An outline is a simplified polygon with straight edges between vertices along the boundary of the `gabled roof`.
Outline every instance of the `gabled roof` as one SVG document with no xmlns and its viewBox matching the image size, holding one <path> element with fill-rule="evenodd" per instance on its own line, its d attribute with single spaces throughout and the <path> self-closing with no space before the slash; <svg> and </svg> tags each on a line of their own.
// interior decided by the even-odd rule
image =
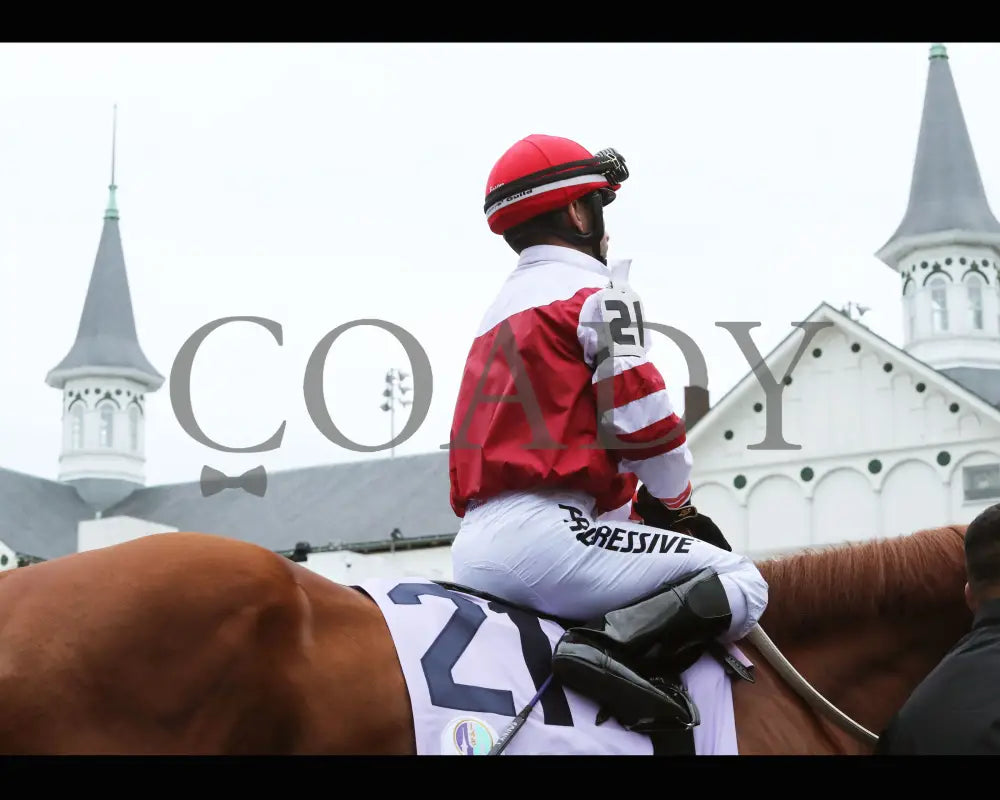
<svg viewBox="0 0 1000 800">
<path fill-rule="evenodd" d="M 0 540 L 20 555 L 51 559 L 76 552 L 78 541 L 78 523 L 82 520 L 94 518 L 94 512 L 81 500 L 73 486 L 5 469 L 0 468 Z"/>
<path fill-rule="evenodd" d="M 152 390 L 159 388 L 164 380 L 145 356 L 138 342 L 119 228 L 118 215 L 114 195 L 116 187 L 112 183 L 108 207 L 75 342 L 66 356 L 46 377 L 46 383 L 56 388 L 62 388 L 66 380 L 75 376 L 118 375 L 138 380 Z"/>
<path fill-rule="evenodd" d="M 995 244 L 1000 242 L 1000 226 L 989 205 L 944 46 L 935 44 L 931 49 L 922 115 L 907 210 L 898 228 L 876 255 L 891 267 L 911 248 L 930 244 L 943 234 L 956 241 L 976 237 Z"/>
<path fill-rule="evenodd" d="M 455 535 L 460 522 L 449 503 L 448 451 L 309 467 L 267 474 L 266 492 L 261 498 L 239 489 L 228 489 L 203 498 L 199 482 L 141 488 L 123 501 L 103 512 L 103 518 L 124 515 L 152 521 L 176 528 L 217 534 L 255 543 L 277 552 L 291 551 L 297 542 L 309 542 L 314 548 L 342 544 L 369 548 L 373 543 L 390 542 L 396 529 L 399 547 L 415 539 L 437 539 Z"/>
<path fill-rule="evenodd" d="M 931 367 L 823 301 L 807 318 L 808 322 L 827 321 L 848 333 L 862 343 L 891 354 L 898 361 L 930 384 L 944 387 L 958 399 L 981 414 L 1000 422 L 1000 410 L 986 399 L 963 385 L 948 375 Z M 734 404 L 742 401 L 748 393 L 760 391 L 760 384 L 752 369 L 739 381 L 709 410 L 688 435 L 688 442 L 695 448 L 699 439 L 704 437 L 713 420 Z M 797 327 L 762 358 L 777 381 L 784 377 L 774 372 L 775 363 L 789 363 L 801 344 L 804 331 Z"/>
<path fill-rule="evenodd" d="M 365 552 L 396 548 L 449 544 L 460 524 L 449 503 L 448 451 L 430 453 L 302 468 L 268 474 L 264 497 L 258 497 L 238 489 L 228 489 L 203 498 L 199 482 L 157 486 L 137 490 L 125 500 L 103 512 L 101 517 L 130 516 L 182 530 L 206 532 L 252 542 L 277 552 L 290 553 L 298 542 L 308 542 L 315 549 L 347 549 Z M 76 552 L 79 521 L 95 518 L 92 510 L 81 500 L 73 486 L 0 468 L 0 540 L 20 555 L 50 559 Z"/>
</svg>

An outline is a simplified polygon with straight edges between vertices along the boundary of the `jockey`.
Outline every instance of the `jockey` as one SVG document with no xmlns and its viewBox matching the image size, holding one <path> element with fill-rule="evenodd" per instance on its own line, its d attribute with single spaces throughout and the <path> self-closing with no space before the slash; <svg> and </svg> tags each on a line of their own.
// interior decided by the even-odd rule
<svg viewBox="0 0 1000 800">
<path fill-rule="evenodd" d="M 462 522 L 452 547 L 454 581 L 548 615 L 590 622 L 569 628 L 554 650 L 553 668 L 562 681 L 595 699 L 626 728 L 647 731 L 697 722 L 697 712 L 642 673 L 650 658 L 675 666 L 677 676 L 714 642 L 738 641 L 756 624 L 767 604 L 767 584 L 750 558 L 732 552 L 716 527 L 692 505 L 691 458 L 682 421 L 675 414 L 659 371 L 646 357 L 651 343 L 639 299 L 627 284 L 629 261 L 607 267 L 603 207 L 613 201 L 628 172 L 623 158 L 611 148 L 593 155 L 573 140 L 533 134 L 515 143 L 494 165 L 486 185 L 485 212 L 490 230 L 501 235 L 520 258 L 483 318 L 470 349 L 455 408 L 450 443 L 450 502 Z"/>
</svg>

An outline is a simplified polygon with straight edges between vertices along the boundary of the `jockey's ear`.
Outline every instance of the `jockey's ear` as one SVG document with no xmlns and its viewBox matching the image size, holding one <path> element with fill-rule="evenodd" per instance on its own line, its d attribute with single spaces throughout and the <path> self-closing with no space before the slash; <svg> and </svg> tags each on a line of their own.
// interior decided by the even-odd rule
<svg viewBox="0 0 1000 800">
<path fill-rule="evenodd" d="M 566 209 L 572 226 L 581 234 L 586 234 L 590 232 L 593 224 L 589 207 L 585 198 L 581 198 L 572 202 Z"/>
<path fill-rule="evenodd" d="M 978 603 L 969 583 L 965 583 L 964 592 L 966 603 L 972 612 L 975 613 Z"/>
</svg>

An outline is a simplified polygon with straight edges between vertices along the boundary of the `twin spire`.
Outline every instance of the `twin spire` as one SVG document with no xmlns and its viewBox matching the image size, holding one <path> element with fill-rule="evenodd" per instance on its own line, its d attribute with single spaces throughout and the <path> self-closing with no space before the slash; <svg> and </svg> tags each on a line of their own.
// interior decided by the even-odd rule
<svg viewBox="0 0 1000 800">
<path fill-rule="evenodd" d="M 66 357 L 47 375 L 46 382 L 51 386 L 62 389 L 68 379 L 79 377 L 116 376 L 130 378 L 144 384 L 150 392 L 160 387 L 165 379 L 147 359 L 138 342 L 124 257 L 120 238 L 115 179 L 117 109 L 115 105 L 112 142 L 112 167 L 108 206 L 105 211 L 103 228 L 75 341 Z"/>
<path fill-rule="evenodd" d="M 943 44 L 934 44 L 930 49 L 926 88 L 908 205 L 902 222 L 876 255 L 893 269 L 910 250 L 948 241 L 955 242 L 974 237 L 976 243 L 1000 243 L 1000 225 L 989 206 L 950 67 L 947 51 Z"/>
</svg>

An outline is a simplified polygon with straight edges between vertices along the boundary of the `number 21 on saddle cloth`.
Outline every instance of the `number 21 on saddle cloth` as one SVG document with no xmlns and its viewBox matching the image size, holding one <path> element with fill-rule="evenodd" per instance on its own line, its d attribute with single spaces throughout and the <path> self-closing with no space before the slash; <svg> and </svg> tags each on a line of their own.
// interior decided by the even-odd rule
<svg viewBox="0 0 1000 800">
<path fill-rule="evenodd" d="M 499 736 L 551 676 L 553 648 L 567 628 L 556 622 L 508 604 L 417 577 L 408 579 L 372 578 L 356 586 L 380 607 L 395 645 L 410 699 L 418 754 L 486 755 L 495 746 Z M 552 681 L 507 747 L 506 754 L 652 755 L 666 752 L 653 736 L 624 729 L 613 717 L 598 726 L 599 705 L 586 696 Z M 699 712 L 700 722 L 689 734 L 695 754 L 737 754 L 730 673 L 752 666 L 741 653 L 732 648 L 717 653 L 729 667 L 708 653 L 682 674 L 684 683 Z"/>
</svg>

